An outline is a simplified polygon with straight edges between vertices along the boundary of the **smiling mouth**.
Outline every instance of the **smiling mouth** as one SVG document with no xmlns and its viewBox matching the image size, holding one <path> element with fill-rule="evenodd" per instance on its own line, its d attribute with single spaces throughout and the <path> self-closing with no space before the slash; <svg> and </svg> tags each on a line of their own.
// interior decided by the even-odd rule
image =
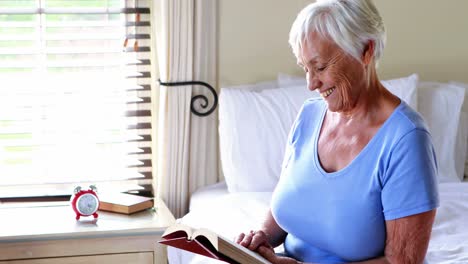
<svg viewBox="0 0 468 264">
<path fill-rule="evenodd" d="M 321 93 L 320 93 L 322 97 L 326 98 L 327 97 L 331 95 L 336 88 L 334 87 L 333 87 L 329 89 Z"/>
</svg>

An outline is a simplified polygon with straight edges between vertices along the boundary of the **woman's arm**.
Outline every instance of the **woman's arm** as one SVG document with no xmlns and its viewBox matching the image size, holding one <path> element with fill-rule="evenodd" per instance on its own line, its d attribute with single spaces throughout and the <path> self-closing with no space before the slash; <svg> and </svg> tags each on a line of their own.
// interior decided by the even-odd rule
<svg viewBox="0 0 468 264">
<path fill-rule="evenodd" d="M 431 234 L 432 227 L 436 213 L 436 209 L 423 213 L 397 219 L 388 221 L 386 222 L 387 236 L 384 257 L 358 263 L 366 263 L 370 264 L 375 263 L 407 263 L 411 264 L 415 263 L 423 263 L 425 258 Z"/>
<path fill-rule="evenodd" d="M 266 217 L 261 229 L 267 235 L 268 241 L 271 246 L 276 247 L 280 245 L 284 242 L 285 239 L 287 234 L 277 223 L 272 215 L 271 210 L 269 210 Z"/>
<path fill-rule="evenodd" d="M 278 246 L 283 243 L 287 234 L 276 222 L 272 215 L 271 210 L 269 210 L 267 214 L 260 230 L 256 231 L 252 231 L 247 234 L 241 233 L 236 240 L 237 243 L 252 250 L 256 250 L 260 245 L 268 245 L 274 248 L 274 247 Z"/>
</svg>

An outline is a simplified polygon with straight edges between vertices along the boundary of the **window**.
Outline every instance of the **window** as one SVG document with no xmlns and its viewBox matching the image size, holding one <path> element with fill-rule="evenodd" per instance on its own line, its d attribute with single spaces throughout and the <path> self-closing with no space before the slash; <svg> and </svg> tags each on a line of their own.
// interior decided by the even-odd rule
<svg viewBox="0 0 468 264">
<path fill-rule="evenodd" d="M 151 55 L 150 0 L 1 0 L 0 6 L 0 197 L 32 197 L 70 194 L 75 185 L 97 184 L 98 190 L 107 189 L 130 191 L 151 192 Z"/>
</svg>

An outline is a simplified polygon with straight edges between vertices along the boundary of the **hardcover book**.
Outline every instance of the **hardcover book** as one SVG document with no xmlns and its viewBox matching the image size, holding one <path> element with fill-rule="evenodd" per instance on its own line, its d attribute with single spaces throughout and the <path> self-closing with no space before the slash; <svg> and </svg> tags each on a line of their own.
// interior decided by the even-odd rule
<svg viewBox="0 0 468 264">
<path fill-rule="evenodd" d="M 240 263 L 259 264 L 268 264 L 271 263 L 257 253 L 248 249 L 213 232 L 207 229 L 194 229 L 188 226 L 180 224 L 176 224 L 167 228 L 159 243 L 174 247 L 219 260 L 229 263 L 236 264 Z"/>
<path fill-rule="evenodd" d="M 99 210 L 107 211 L 125 214 L 130 214 L 144 210 L 153 207 L 154 203 L 153 202 L 153 198 L 146 197 L 124 193 L 105 193 L 103 194 L 99 194 L 99 202 L 100 200 Z"/>
</svg>

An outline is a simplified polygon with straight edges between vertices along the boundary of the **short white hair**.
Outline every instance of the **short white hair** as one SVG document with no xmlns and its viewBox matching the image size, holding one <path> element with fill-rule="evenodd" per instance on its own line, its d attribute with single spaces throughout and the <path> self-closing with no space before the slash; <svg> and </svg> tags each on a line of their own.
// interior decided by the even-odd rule
<svg viewBox="0 0 468 264">
<path fill-rule="evenodd" d="M 375 42 L 374 54 L 374 61 L 377 67 L 378 60 L 382 57 L 386 39 L 385 27 L 382 19 L 372 0 L 318 0 L 314 3 L 310 4 L 303 9 L 298 15 L 292 26 L 289 37 L 289 43 L 292 48 L 293 52 L 298 59 L 301 56 L 300 52 L 303 45 L 309 37 L 310 33 L 315 32 L 319 33 L 323 37 L 331 38 L 341 49 L 361 62 L 363 52 L 370 39 Z"/>
</svg>

